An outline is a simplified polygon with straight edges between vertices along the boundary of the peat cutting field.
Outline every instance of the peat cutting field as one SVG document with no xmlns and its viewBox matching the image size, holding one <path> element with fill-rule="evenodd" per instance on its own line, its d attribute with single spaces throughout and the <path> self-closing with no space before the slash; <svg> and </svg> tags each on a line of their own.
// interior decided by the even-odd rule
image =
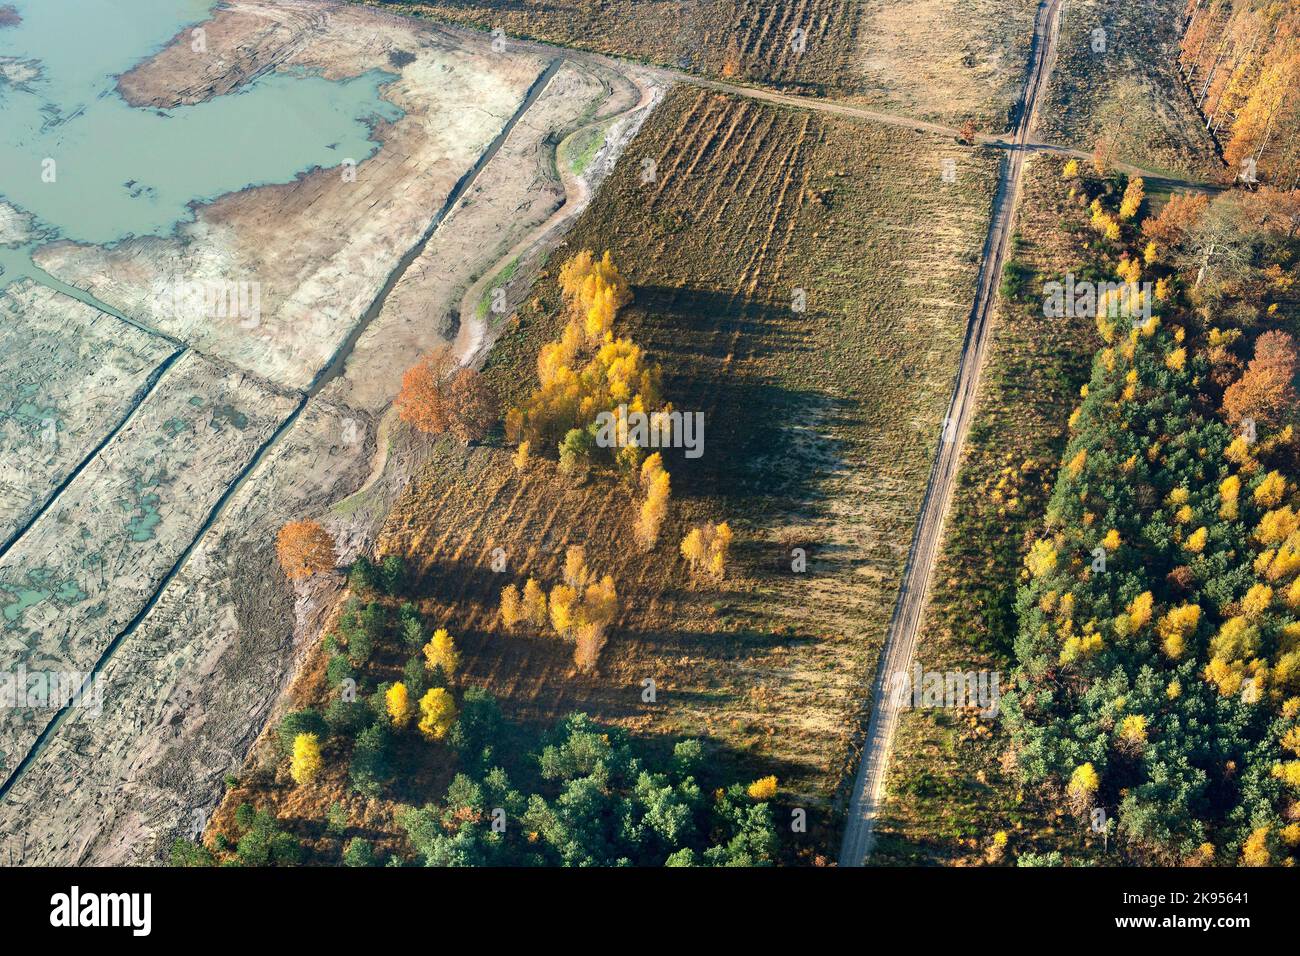
<svg viewBox="0 0 1300 956">
<path fill-rule="evenodd" d="M 542 228 L 570 201 L 580 206 L 595 186 L 556 169 L 556 146 L 594 123 L 600 135 L 584 147 L 610 161 L 657 96 L 657 87 L 605 65 L 564 63 L 521 50 L 498 53 L 487 39 L 347 4 L 239 0 L 212 8 L 159 4 L 158 16 L 201 18 L 204 51 L 191 33 L 136 12 L 158 35 L 155 49 L 119 44 L 86 67 L 110 107 L 169 143 L 170 124 L 223 116 L 274 96 L 321 95 L 314 109 L 292 99 L 280 125 L 285 137 L 233 145 L 241 158 L 301 153 L 320 158 L 296 174 L 182 202 L 183 220 L 108 242 L 83 237 L 80 221 L 47 222 L 19 207 L 89 187 L 71 160 L 45 194 L 7 179 L 0 253 L 23 268 L 0 288 L 0 647 L 14 668 L 97 677 L 105 688 L 101 710 L 11 706 L 0 723 L 0 845 L 14 863 L 118 863 L 151 859 L 215 806 L 226 774 L 240 765 L 342 583 L 332 574 L 294 593 L 275 572 L 275 533 L 287 521 L 313 515 L 329 524 L 345 563 L 367 546 L 414 460 L 409 435 L 392 442 L 378 428 L 410 362 L 433 347 L 448 345 L 474 316 L 461 316 L 461 296 L 517 244 L 533 257 L 559 234 Z M 73 125 L 81 114 L 27 108 L 60 81 L 57 43 L 18 78 L 0 75 L 0 100 Z M 135 196 L 107 196 L 126 212 L 155 209 L 151 181 L 166 182 L 175 165 L 159 149 L 137 156 Z M 49 42 L 33 12 L 31 43 Z M 325 514 L 365 483 L 367 495 Z M 68 96 L 85 95 L 77 76 Z M 361 130 L 340 142 L 336 129 Z"/>
</svg>

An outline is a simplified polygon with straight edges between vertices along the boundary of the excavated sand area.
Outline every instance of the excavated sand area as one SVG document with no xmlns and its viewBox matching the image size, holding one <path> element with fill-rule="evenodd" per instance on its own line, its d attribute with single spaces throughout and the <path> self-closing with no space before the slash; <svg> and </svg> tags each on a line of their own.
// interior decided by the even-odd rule
<svg viewBox="0 0 1300 956">
<path fill-rule="evenodd" d="M 405 114 L 394 122 L 378 121 L 374 136 L 383 146 L 374 157 L 339 157 L 357 165 L 311 171 L 288 184 L 246 189 L 205 206 L 172 237 L 131 239 L 110 250 L 62 242 L 44 247 L 35 258 L 42 268 L 138 320 L 283 386 L 304 390 L 333 357 L 406 252 L 418 242 L 455 187 L 515 113 L 547 64 L 535 56 L 468 47 L 434 31 L 415 32 L 403 21 L 348 7 L 246 0 L 219 10 L 206 30 L 207 57 L 193 54 L 188 34 L 123 77 L 119 87 L 133 105 L 168 108 L 235 91 L 263 71 L 305 69 L 335 80 L 377 70 L 398 74 L 383 96 Z M 182 285 L 243 282 L 260 286 L 260 315 L 209 316 L 201 309 L 175 309 L 173 298 L 158 292 Z"/>
<path fill-rule="evenodd" d="M 164 109 L 231 94 L 270 71 L 305 71 L 338 80 L 382 69 L 395 77 L 380 91 L 403 115 L 374 124 L 378 152 L 355 165 L 355 182 L 340 168 L 310 171 L 289 184 L 251 187 L 194 207 L 194 218 L 169 236 L 131 238 L 108 248 L 60 241 L 36 249 L 36 264 L 132 323 L 26 281 L 0 291 L 0 382 L 34 385 L 19 401 L 0 388 L 0 449 L 39 450 L 19 467 L 0 458 L 0 540 L 17 535 L 0 556 L 0 630 L 0 659 L 32 668 L 94 671 L 102 706 L 15 710 L 0 726 L 0 864 L 108 864 L 162 860 L 173 838 L 197 833 L 273 709 L 343 583 L 339 573 L 291 590 L 275 565 L 274 535 L 287 520 L 316 517 L 336 536 L 341 566 L 368 545 L 380 520 L 419 462 L 423 446 L 387 413 L 405 368 L 476 321 L 466 359 L 490 347 L 501 317 L 463 308 L 466 295 L 497 274 L 512 297 L 587 198 L 658 97 L 649 73 L 585 55 L 555 59 L 555 52 L 516 43 L 495 52 L 490 39 L 347 5 L 289 0 L 231 0 L 203 25 L 207 56 L 193 55 L 191 30 L 120 78 L 118 91 L 134 105 Z M 196 283 L 257 284 L 260 314 L 213 315 L 180 308 L 172 289 Z M 609 130 L 604 147 L 582 175 L 556 168 L 556 143 L 595 124 Z M 51 416 L 59 441 L 45 447 Z"/>
</svg>

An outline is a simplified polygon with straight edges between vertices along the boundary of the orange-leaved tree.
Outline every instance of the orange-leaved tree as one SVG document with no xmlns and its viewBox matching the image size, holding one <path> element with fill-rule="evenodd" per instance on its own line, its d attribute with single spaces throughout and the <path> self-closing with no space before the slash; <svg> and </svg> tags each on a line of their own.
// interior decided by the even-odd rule
<svg viewBox="0 0 1300 956">
<path fill-rule="evenodd" d="M 303 520 L 289 523 L 282 527 L 277 538 L 277 555 L 282 569 L 289 580 L 298 580 L 331 569 L 335 566 L 335 544 L 333 538 L 317 521 Z"/>
<path fill-rule="evenodd" d="M 423 357 L 403 375 L 402 387 L 394 403 L 401 419 L 420 431 L 431 434 L 449 432 L 465 443 L 482 439 L 497 418 L 497 401 L 491 389 L 480 374 L 472 369 L 460 367 L 449 351 L 441 348 Z"/>
<path fill-rule="evenodd" d="M 1228 387 L 1223 397 L 1223 409 L 1229 421 L 1235 423 L 1250 417 L 1276 426 L 1295 413 L 1297 397 L 1294 383 L 1300 363 L 1295 340 L 1288 334 L 1279 330 L 1271 330 L 1260 335 L 1255 344 L 1255 354 L 1241 378 Z"/>
</svg>

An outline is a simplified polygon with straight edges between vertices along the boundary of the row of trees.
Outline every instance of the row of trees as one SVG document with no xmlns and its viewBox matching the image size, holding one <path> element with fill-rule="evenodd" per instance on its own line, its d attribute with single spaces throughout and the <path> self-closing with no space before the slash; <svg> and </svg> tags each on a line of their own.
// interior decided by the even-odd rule
<svg viewBox="0 0 1300 956">
<path fill-rule="evenodd" d="M 1234 309 L 1271 268 L 1296 255 L 1295 243 L 1261 241 L 1256 233 L 1225 236 L 1243 256 L 1240 275 L 1221 284 L 1213 309 L 1195 290 L 1206 281 L 1204 255 L 1188 255 L 1215 203 L 1254 201 L 1235 195 L 1218 200 L 1176 199 L 1159 216 L 1095 249 L 1127 281 L 1143 273 L 1165 284 L 1153 318 L 1132 322 L 1098 313 L 1101 345 L 1082 393 L 1040 536 L 1029 550 L 1017 603 L 1016 674 L 1002 708 L 1015 740 L 1017 764 L 1029 778 L 1056 784 L 1073 810 L 1089 820 L 1101 818 L 1132 854 L 1148 861 L 1279 863 L 1300 854 L 1300 508 L 1294 478 L 1299 460 L 1295 437 L 1297 352 L 1276 308 Z M 1231 315 L 1249 319 L 1243 326 L 1226 327 Z M 1103 206 L 1101 212 L 1122 223 L 1124 215 Z"/>
<path fill-rule="evenodd" d="M 606 641 L 607 630 L 618 614 L 619 602 L 614 580 L 609 574 L 600 578 L 587 567 L 585 551 L 580 545 L 567 548 L 563 581 L 552 588 L 548 596 L 533 576 L 528 578 L 522 592 L 513 584 L 506 586 L 500 596 L 499 614 L 505 629 L 513 631 L 525 626 L 538 633 L 548 628 L 559 638 L 574 642 L 574 663 L 585 674 L 593 671 Z"/>
</svg>

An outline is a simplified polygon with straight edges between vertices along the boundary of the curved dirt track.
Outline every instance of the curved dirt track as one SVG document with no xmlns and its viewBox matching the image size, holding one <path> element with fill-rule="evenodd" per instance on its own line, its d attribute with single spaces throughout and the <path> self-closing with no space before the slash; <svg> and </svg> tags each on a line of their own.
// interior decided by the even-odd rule
<svg viewBox="0 0 1300 956">
<path fill-rule="evenodd" d="M 872 851 L 876 818 L 883 795 L 893 737 L 904 702 L 885 692 L 892 685 L 890 675 L 907 671 L 912 665 L 916 641 L 958 469 L 963 442 L 975 405 L 979 375 L 989 336 L 990 321 L 1004 258 L 1010 243 L 1025 157 L 1039 97 L 1050 73 L 1059 26 L 1060 0 L 1042 0 L 1036 16 L 1030 69 L 1009 151 L 1005 155 L 981 266 L 977 290 L 952 400 L 915 530 L 899 596 L 873 686 L 870 721 L 848 813 L 839 863 L 843 866 L 862 866 Z"/>
</svg>

